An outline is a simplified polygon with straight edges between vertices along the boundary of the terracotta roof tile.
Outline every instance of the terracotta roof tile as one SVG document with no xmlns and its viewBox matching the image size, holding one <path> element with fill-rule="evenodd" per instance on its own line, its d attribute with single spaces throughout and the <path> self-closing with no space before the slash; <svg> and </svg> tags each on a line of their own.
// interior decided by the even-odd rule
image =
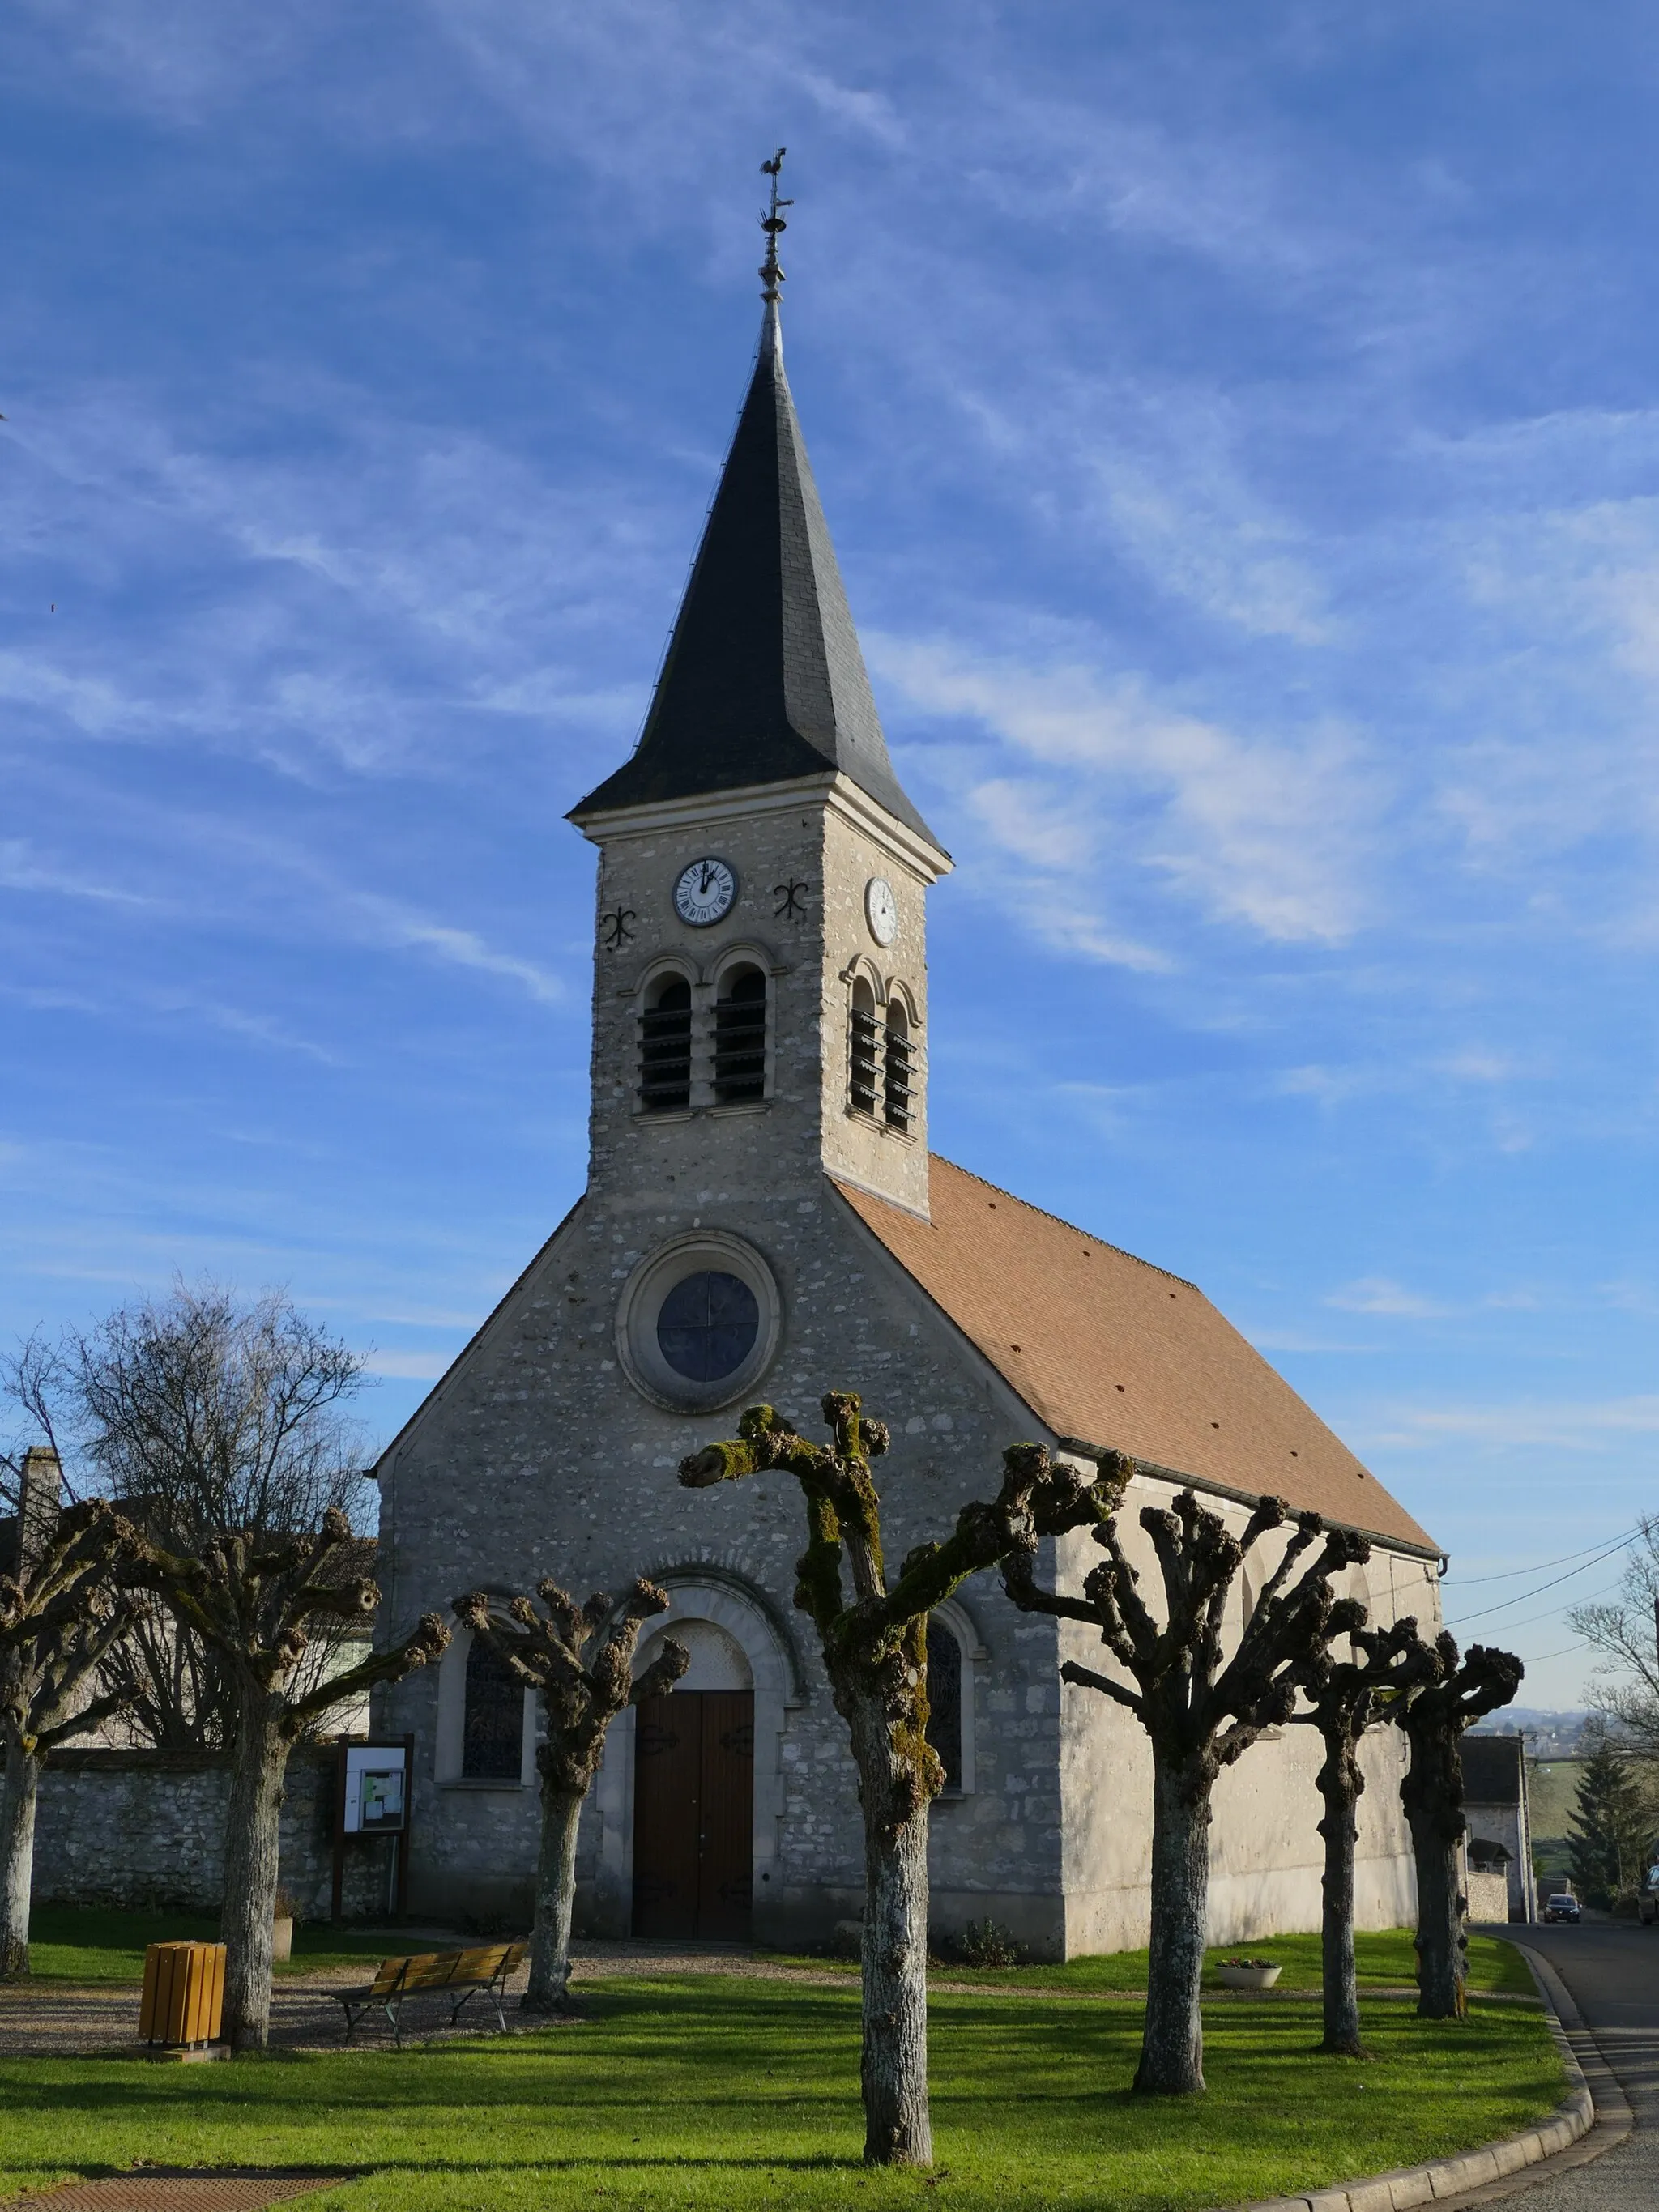
<svg viewBox="0 0 1659 2212">
<path fill-rule="evenodd" d="M 1426 1552 L 1438 1548 L 1427 1534 L 1196 1287 L 1030 1206 L 935 1155 L 931 1161 L 931 1223 L 843 1182 L 836 1186 L 864 1223 L 1056 1436 L 1099 1449 L 1112 1446 L 1183 1476 L 1251 1496 L 1279 1494 L 1292 1506 Z"/>
</svg>

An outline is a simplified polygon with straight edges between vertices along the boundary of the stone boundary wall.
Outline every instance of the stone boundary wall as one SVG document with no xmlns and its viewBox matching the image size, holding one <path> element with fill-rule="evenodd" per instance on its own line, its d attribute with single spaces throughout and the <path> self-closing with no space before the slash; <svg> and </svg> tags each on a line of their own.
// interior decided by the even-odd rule
<svg viewBox="0 0 1659 2212">
<path fill-rule="evenodd" d="M 228 1762 L 217 1753 L 67 1748 L 52 1755 L 40 1774 L 33 1893 L 34 1904 L 174 1909 L 216 1914 L 222 1901 L 223 1829 L 229 1782 Z M 327 1919 L 331 1910 L 336 1753 L 332 1746 L 301 1746 L 289 1757 L 280 1823 L 280 1880 L 307 1920 Z M 386 1917 L 391 1866 L 391 1842 L 379 1838 L 348 1844 L 343 1909 L 351 1918 Z"/>
</svg>

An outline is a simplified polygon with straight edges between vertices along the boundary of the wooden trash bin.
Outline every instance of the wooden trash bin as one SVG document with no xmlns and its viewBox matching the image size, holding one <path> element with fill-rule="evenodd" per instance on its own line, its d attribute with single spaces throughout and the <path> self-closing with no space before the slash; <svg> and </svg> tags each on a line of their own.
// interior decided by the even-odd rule
<svg viewBox="0 0 1659 2212">
<path fill-rule="evenodd" d="M 152 2046 L 161 2046 L 159 2055 L 179 2057 L 206 2056 L 220 2039 L 223 2004 L 226 1949 L 222 1943 L 175 1942 L 147 1947 L 140 2017 L 140 2038 Z"/>
</svg>

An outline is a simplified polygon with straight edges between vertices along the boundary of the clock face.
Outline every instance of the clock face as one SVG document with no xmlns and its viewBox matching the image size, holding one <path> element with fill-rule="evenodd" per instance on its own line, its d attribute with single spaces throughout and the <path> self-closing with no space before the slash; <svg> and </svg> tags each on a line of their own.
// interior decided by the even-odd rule
<svg viewBox="0 0 1659 2212">
<path fill-rule="evenodd" d="M 681 919 L 695 927 L 710 925 L 726 915 L 734 902 L 737 887 L 734 872 L 728 863 L 718 858 L 707 857 L 691 862 L 680 874 L 674 887 L 674 905 Z"/>
<path fill-rule="evenodd" d="M 872 936 L 878 945 L 884 947 L 891 945 L 897 933 L 898 912 L 896 896 L 890 884 L 884 878 L 874 878 L 866 884 L 865 900 L 866 918 Z"/>
</svg>

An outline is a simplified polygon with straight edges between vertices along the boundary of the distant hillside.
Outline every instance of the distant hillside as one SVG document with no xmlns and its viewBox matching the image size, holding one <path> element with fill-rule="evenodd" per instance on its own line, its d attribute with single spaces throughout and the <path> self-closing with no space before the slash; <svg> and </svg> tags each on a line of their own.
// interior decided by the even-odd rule
<svg viewBox="0 0 1659 2212">
<path fill-rule="evenodd" d="M 1478 1724 L 1469 1733 L 1486 1735 L 1521 1734 L 1526 1735 L 1529 1759 L 1568 1758 L 1577 1753 L 1583 1728 L 1593 1717 L 1584 1710 L 1558 1711 L 1510 1706 Z"/>
</svg>

